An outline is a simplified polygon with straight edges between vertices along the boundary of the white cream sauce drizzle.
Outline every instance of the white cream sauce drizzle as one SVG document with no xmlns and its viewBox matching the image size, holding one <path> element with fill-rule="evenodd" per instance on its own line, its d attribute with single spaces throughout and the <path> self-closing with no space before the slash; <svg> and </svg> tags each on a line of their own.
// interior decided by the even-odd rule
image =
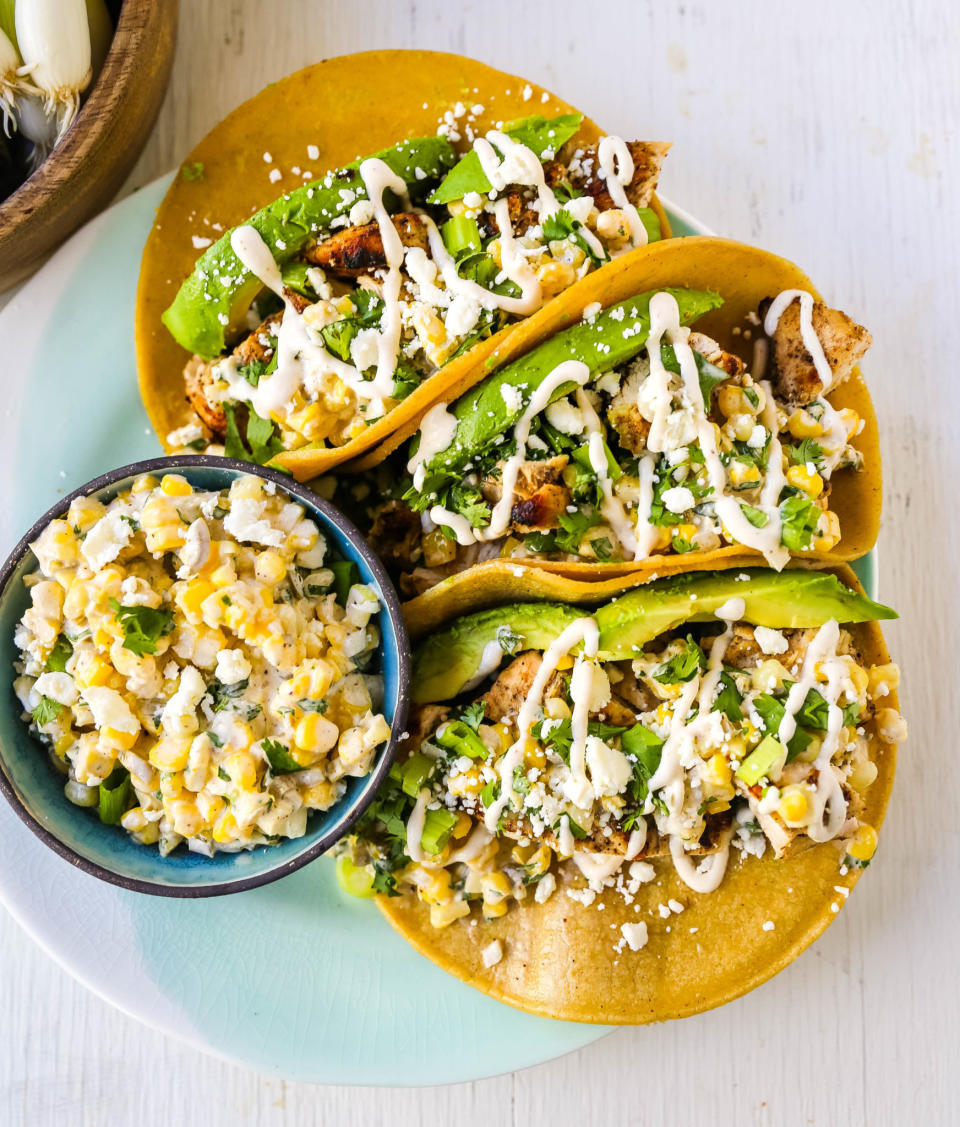
<svg viewBox="0 0 960 1127">
<path fill-rule="evenodd" d="M 692 890 L 699 893 L 708 893 L 716 890 L 724 877 L 728 862 L 732 829 L 724 834 L 718 851 L 708 855 L 697 864 L 687 853 L 680 837 L 672 836 L 670 840 L 670 852 L 678 876 Z"/>
<path fill-rule="evenodd" d="M 484 681 L 487 677 L 498 669 L 504 656 L 504 650 L 495 639 L 484 646 L 476 673 L 461 688 L 461 692 L 475 688 Z"/>
<path fill-rule="evenodd" d="M 631 245 L 635 247 L 646 244 L 648 240 L 648 236 L 637 209 L 627 198 L 625 187 L 630 184 L 634 174 L 634 163 L 626 143 L 618 136 L 606 136 L 600 142 L 598 148 L 598 162 L 605 179 L 608 191 L 615 205 L 626 214 L 630 229 Z"/>
<path fill-rule="evenodd" d="M 599 889 L 605 881 L 617 872 L 626 859 L 623 855 L 603 853 L 595 853 L 578 850 L 573 853 L 572 860 L 574 864 L 592 887 Z"/>
<path fill-rule="evenodd" d="M 427 860 L 421 845 L 421 838 L 425 823 L 427 806 L 431 798 L 430 789 L 424 788 L 419 792 L 413 809 L 406 824 L 406 851 L 411 860 L 418 863 L 422 863 Z"/>
<path fill-rule="evenodd" d="M 447 405 L 441 402 L 432 407 L 421 419 L 419 431 L 419 443 L 416 451 L 408 461 L 407 470 L 412 476 L 414 489 L 422 489 L 427 465 L 435 456 L 448 448 L 456 432 L 457 421 L 454 415 L 447 410 Z"/>
<path fill-rule="evenodd" d="M 660 763 L 649 783 L 650 792 L 659 789 L 668 809 L 667 831 L 670 835 L 670 850 L 678 876 L 695 891 L 711 891 L 718 886 L 725 872 L 729 842 L 728 836 L 720 853 L 710 856 L 700 869 L 687 855 L 678 821 L 685 802 L 685 772 L 682 764 L 703 726 L 710 722 L 710 711 L 723 668 L 723 659 L 732 638 L 735 623 L 745 610 L 742 599 L 732 599 L 717 610 L 717 616 L 728 622 L 727 628 L 715 639 L 711 647 L 706 670 L 702 678 L 695 677 L 684 686 L 671 717 L 670 730 L 662 750 Z M 691 723 L 687 722 L 695 701 L 698 708 L 698 715 Z"/>
<path fill-rule="evenodd" d="M 589 708 L 599 636 L 597 624 L 593 618 L 582 620 L 583 649 L 581 653 L 577 656 L 571 676 L 570 689 L 572 704 L 571 732 L 572 736 L 569 763 L 571 777 L 566 789 L 572 794 L 592 793 L 586 773 L 586 742 L 588 734 Z"/>
<path fill-rule="evenodd" d="M 311 339 L 302 316 L 285 296 L 280 272 L 269 248 L 255 228 L 246 224 L 234 230 L 231 236 L 231 246 L 245 267 L 284 300 L 284 311 L 277 333 L 277 364 L 274 372 L 261 377 L 257 387 L 252 387 L 239 373 L 236 359 L 230 355 L 217 363 L 218 374 L 228 382 L 230 398 L 249 402 L 260 417 L 268 417 L 288 404 L 299 387 L 303 385 L 307 371 L 337 375 L 362 399 L 376 398 L 375 381 L 364 381 L 360 372 L 352 365 L 341 361 Z"/>
<path fill-rule="evenodd" d="M 846 819 L 847 806 L 840 780 L 830 761 L 838 749 L 843 723 L 842 710 L 837 702 L 847 676 L 846 663 L 836 661 L 839 638 L 839 626 L 836 620 L 829 620 L 818 631 L 808 646 L 799 679 L 790 687 L 777 735 L 779 742 L 786 746 L 797 730 L 797 716 L 810 690 L 816 688 L 828 704 L 828 725 L 820 751 L 813 765 L 818 774 L 813 800 L 814 816 L 806 831 L 811 840 L 818 842 L 830 840 L 839 833 Z M 818 682 L 816 674 L 819 667 L 827 674 L 826 684 Z"/>
<path fill-rule="evenodd" d="M 589 368 L 581 362 L 570 360 L 561 363 L 549 373 L 534 391 L 527 406 L 514 426 L 513 433 L 516 449 L 503 465 L 501 473 L 501 496 L 492 510 L 489 525 L 479 529 L 472 528 L 465 518 L 438 505 L 431 508 L 429 515 L 435 524 L 448 526 L 455 534 L 458 544 L 465 545 L 498 539 L 504 535 L 509 528 L 512 512 L 514 491 L 521 466 L 525 459 L 532 421 L 546 408 L 557 389 L 568 382 L 583 386 L 590 378 Z"/>
<path fill-rule="evenodd" d="M 546 685 L 561 658 L 565 656 L 576 646 L 582 643 L 596 652 L 598 633 L 597 622 L 591 617 L 583 617 L 573 621 L 550 645 L 544 653 L 533 682 L 520 708 L 517 720 L 518 738 L 504 754 L 499 763 L 500 794 L 486 810 L 483 822 L 491 833 L 495 833 L 500 815 L 514 796 L 513 777 L 515 769 L 522 764 L 526 742 L 537 717 Z M 575 742 L 577 737 L 579 719 L 575 700 L 572 725 Z M 586 723 L 582 723 L 584 741 L 586 737 Z M 580 706 L 582 712 L 587 702 Z"/>
<path fill-rule="evenodd" d="M 813 324 L 812 318 L 814 305 L 813 296 L 807 291 L 795 289 L 783 291 L 773 300 L 764 319 L 763 328 L 767 336 L 773 335 L 784 312 L 794 300 L 799 299 L 800 305 L 800 329 L 804 346 L 811 357 L 823 387 L 824 393 L 830 389 L 833 381 L 833 373 Z"/>
<path fill-rule="evenodd" d="M 358 170 L 373 208 L 383 246 L 388 268 L 382 287 L 383 308 L 377 342 L 378 355 L 376 377 L 369 383 L 373 393 L 381 398 L 389 396 L 393 386 L 402 329 L 399 301 L 402 281 L 401 269 L 404 258 L 403 244 L 383 201 L 383 192 L 389 188 L 401 201 L 401 206 L 410 206 L 405 181 L 392 171 L 385 162 L 377 158 L 369 158 L 361 163 Z"/>
<path fill-rule="evenodd" d="M 637 559 L 642 558 L 634 524 L 630 519 L 621 501 L 614 493 L 604 443 L 605 432 L 598 415 L 585 390 L 581 388 L 576 393 L 577 403 L 581 411 L 588 436 L 588 446 L 590 463 L 597 476 L 602 495 L 601 512 L 621 543 L 625 551 Z"/>
<path fill-rule="evenodd" d="M 660 353 L 661 341 L 665 338 L 673 347 L 679 364 L 686 397 L 693 411 L 699 445 L 701 449 L 717 515 L 736 542 L 760 551 L 772 567 L 780 570 L 789 559 L 789 551 L 780 544 L 780 524 L 778 512 L 765 510 L 769 520 L 764 528 L 756 528 L 745 516 L 736 497 L 726 493 L 727 475 L 718 453 L 713 425 L 707 417 L 694 354 L 688 342 L 690 330 L 680 324 L 679 308 L 674 297 L 666 292 L 658 292 L 650 299 L 650 330 L 647 346 L 650 368 L 648 379 L 655 380 L 655 415 L 647 441 L 648 449 L 661 450 L 665 423 L 671 405 L 670 374 L 664 367 Z"/>
<path fill-rule="evenodd" d="M 492 840 L 493 836 L 483 824 L 477 823 L 464 844 L 457 850 L 451 853 L 444 865 L 475 860 Z"/>
</svg>

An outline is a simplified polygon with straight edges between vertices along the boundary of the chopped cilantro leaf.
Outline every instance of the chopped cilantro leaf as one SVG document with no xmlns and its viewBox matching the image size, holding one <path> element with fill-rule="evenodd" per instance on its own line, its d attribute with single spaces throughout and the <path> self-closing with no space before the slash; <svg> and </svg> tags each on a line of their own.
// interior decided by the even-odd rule
<svg viewBox="0 0 960 1127">
<path fill-rule="evenodd" d="M 108 601 L 124 631 L 124 647 L 139 656 L 156 654 L 158 641 L 163 636 L 173 631 L 173 612 L 138 605 L 132 606 L 123 606 L 112 596 Z"/>
</svg>

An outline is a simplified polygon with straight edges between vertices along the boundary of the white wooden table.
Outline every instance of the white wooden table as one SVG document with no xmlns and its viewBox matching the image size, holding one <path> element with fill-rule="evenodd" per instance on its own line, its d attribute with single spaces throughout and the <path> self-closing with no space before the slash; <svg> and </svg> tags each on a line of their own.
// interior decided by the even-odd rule
<svg viewBox="0 0 960 1127">
<path fill-rule="evenodd" d="M 662 189 L 721 233 L 762 245 L 801 262 L 824 292 L 872 327 L 876 344 L 866 367 L 885 438 L 885 527 L 881 542 L 881 595 L 902 612 L 887 637 L 906 674 L 902 701 L 911 726 L 879 859 L 836 924 L 799 962 L 748 998 L 717 1012 L 666 1027 L 620 1031 L 569 1059 L 474 1084 L 421 1090 L 327 1089 L 275 1081 L 199 1054 L 124 1017 L 74 983 L 0 913 L 0 1124 L 246 1127 L 327 1123 L 642 1124 L 944 1124 L 960 1122 L 957 858 L 960 756 L 953 630 L 958 629 L 956 484 L 960 480 L 957 341 L 960 150 L 960 6 L 950 0 L 778 3 L 769 0 L 575 3 L 334 0 L 184 0 L 174 75 L 159 123 L 128 185 L 138 187 L 175 165 L 216 120 L 266 83 L 321 57 L 372 47 L 427 47 L 469 53 L 556 89 L 613 132 L 674 141 Z"/>
</svg>

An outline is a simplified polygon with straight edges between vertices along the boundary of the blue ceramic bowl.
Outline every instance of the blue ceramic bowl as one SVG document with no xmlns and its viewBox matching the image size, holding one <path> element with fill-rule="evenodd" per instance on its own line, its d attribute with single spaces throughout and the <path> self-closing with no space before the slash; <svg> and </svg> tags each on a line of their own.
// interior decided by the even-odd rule
<svg viewBox="0 0 960 1127">
<path fill-rule="evenodd" d="M 153 459 L 128 465 L 92 480 L 64 498 L 40 518 L 14 549 L 0 572 L 0 667 L 6 672 L 0 692 L 0 789 L 21 819 L 55 852 L 86 872 L 127 889 L 166 896 L 199 897 L 242 891 L 287 876 L 324 852 L 343 836 L 369 805 L 390 768 L 406 721 L 410 672 L 409 647 L 397 593 L 358 529 L 331 505 L 286 475 L 231 459 L 198 455 Z M 346 794 L 328 811 L 311 813 L 305 836 L 239 853 L 215 853 L 211 859 L 181 847 L 164 859 L 156 848 L 135 843 L 121 827 L 101 824 L 94 811 L 73 805 L 64 795 L 62 775 L 52 766 L 46 749 L 29 734 L 12 687 L 14 661 L 18 659 L 13 629 L 30 603 L 23 577 L 37 568 L 30 546 L 50 521 L 63 515 L 75 497 L 91 495 L 106 503 L 143 473 L 182 473 L 195 488 L 208 491 L 228 488 L 235 478 L 252 473 L 272 482 L 301 504 L 318 525 L 332 547 L 358 565 L 362 580 L 377 590 L 384 608 L 380 615 L 379 670 L 384 678 L 384 712 L 394 734 L 366 777 L 348 779 Z"/>
</svg>

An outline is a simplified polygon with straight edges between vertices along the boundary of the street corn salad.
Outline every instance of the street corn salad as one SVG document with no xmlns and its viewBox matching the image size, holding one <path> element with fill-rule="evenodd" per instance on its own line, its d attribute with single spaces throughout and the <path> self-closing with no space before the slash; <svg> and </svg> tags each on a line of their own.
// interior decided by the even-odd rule
<svg viewBox="0 0 960 1127">
<path fill-rule="evenodd" d="M 39 567 L 26 578 L 32 603 L 18 624 L 15 639 L 20 655 L 14 687 L 28 723 L 64 774 L 66 797 L 166 856 L 181 843 L 200 854 L 246 849 L 304 835 L 310 811 L 330 808 L 344 791 L 346 777 L 365 775 L 391 731 L 380 710 L 382 690 L 372 664 L 378 645 L 379 596 L 360 580 L 355 563 L 334 558 L 315 522 L 273 483 L 245 475 L 221 492 L 196 492 L 185 477 L 171 472 L 160 479 L 143 475 L 106 505 L 89 496 L 75 499 L 62 519 L 52 520 L 32 546 Z"/>
<path fill-rule="evenodd" d="M 379 555 L 393 568 L 406 595 L 417 595 L 453 573 L 494 558 L 593 563 L 638 563 L 658 556 L 708 552 L 731 544 L 752 549 L 780 569 L 792 555 L 830 552 L 841 538 L 840 518 L 830 507 L 831 484 L 838 472 L 859 470 L 864 459 L 854 443 L 863 421 L 853 408 L 836 409 L 829 395 L 846 380 L 871 341 L 867 330 L 803 292 L 787 291 L 762 304 L 753 319 L 764 328 L 753 368 L 687 324 L 723 303 L 711 292 L 679 289 L 642 293 L 607 309 L 586 309 L 584 320 L 487 378 L 451 404 L 438 403 L 427 412 L 408 449 L 385 469 L 358 483 L 340 480 L 338 502 L 358 512 Z"/>
<path fill-rule="evenodd" d="M 228 454 L 260 462 L 307 445 L 341 446 L 360 435 L 444 365 L 508 323 L 527 316 L 589 272 L 630 249 L 661 237 L 660 220 L 650 205 L 667 145 L 605 137 L 596 144 L 578 143 L 579 113 L 551 117 L 531 116 L 470 137 L 473 145 L 459 157 L 445 135 L 412 139 L 296 189 L 224 235 L 203 254 L 163 318 L 175 339 L 194 354 L 184 370 L 186 392 L 197 418 L 168 436 L 168 446 L 201 448 L 222 442 Z"/>
<path fill-rule="evenodd" d="M 877 777 L 880 745 L 902 742 L 907 729 L 894 704 L 899 669 L 863 659 L 846 623 L 893 615 L 828 575 L 806 572 L 708 573 L 633 591 L 591 613 L 564 605 L 522 604 L 479 612 L 428 638 L 415 657 L 415 690 L 422 702 L 386 787 L 360 823 L 348 857 L 354 885 L 390 894 L 414 887 L 437 928 L 469 915 L 474 904 L 486 919 L 502 916 L 512 901 L 545 901 L 558 889 L 558 865 L 569 860 L 587 882 L 568 887 L 570 896 L 588 905 L 603 888 L 614 887 L 628 897 L 657 874 L 651 859 L 664 857 L 695 892 L 712 892 L 722 882 L 731 849 L 779 858 L 814 843 L 838 841 L 838 864 L 866 866 L 877 845 L 876 829 L 860 819 L 864 794 Z M 496 672 L 485 693 L 468 693 Z M 801 623 L 778 629 L 759 622 Z"/>
</svg>

